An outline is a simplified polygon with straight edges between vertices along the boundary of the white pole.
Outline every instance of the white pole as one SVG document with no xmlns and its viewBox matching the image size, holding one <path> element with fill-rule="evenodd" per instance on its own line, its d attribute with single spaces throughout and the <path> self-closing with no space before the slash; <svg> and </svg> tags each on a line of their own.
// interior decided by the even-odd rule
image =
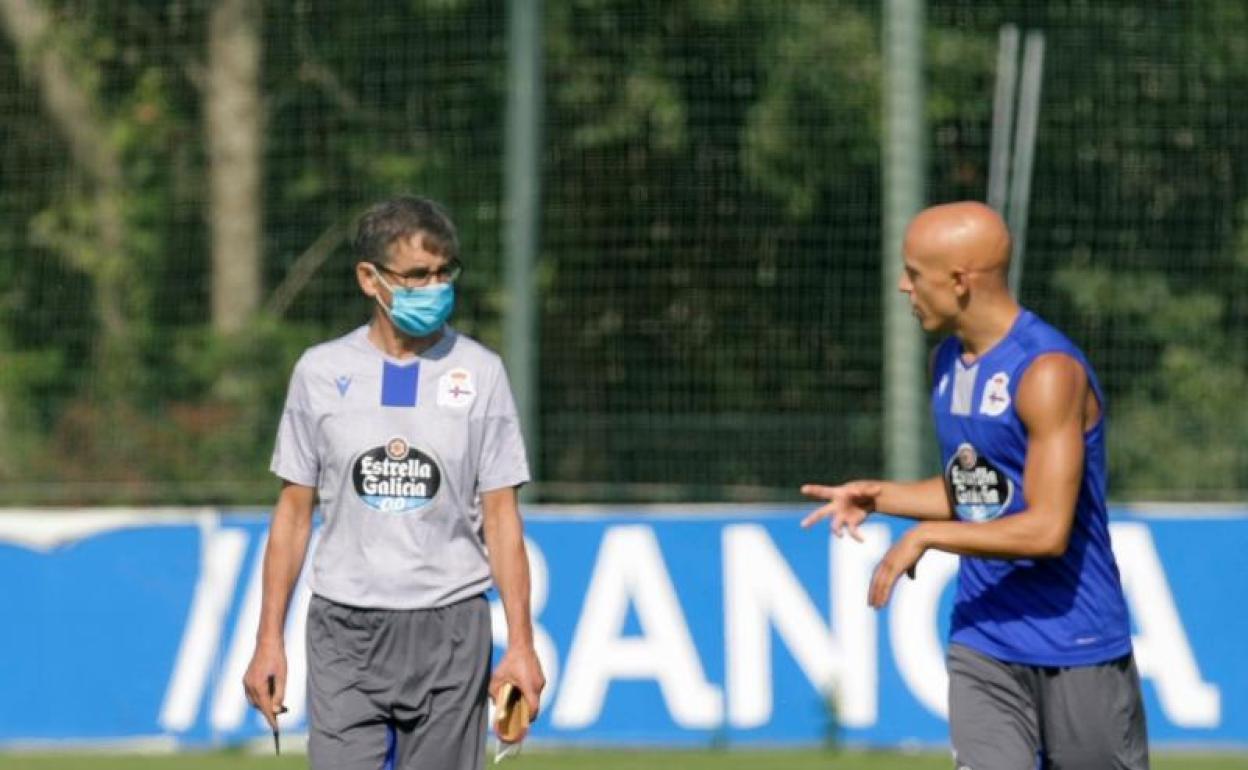
<svg viewBox="0 0 1248 770">
<path fill-rule="evenodd" d="M 1012 250 L 1009 280 L 1011 292 L 1017 297 L 1021 285 L 1029 211 L 1030 194 L 1041 94 L 1044 54 L 1044 37 L 1042 31 L 1027 32 L 1024 45 L 1022 79 L 1016 135 L 1014 145 L 1014 167 L 1011 174 L 1011 188 L 1007 219 L 1012 238 Z"/>
<path fill-rule="evenodd" d="M 504 211 L 502 241 L 504 253 L 504 274 L 507 296 L 504 324 L 504 353 L 528 450 L 532 476 L 539 479 L 539 422 L 537 368 L 539 323 L 536 273 L 539 232 L 541 191 L 540 145 L 541 141 L 542 93 L 541 0 L 509 0 L 507 7 L 508 51 L 506 118 L 504 144 Z"/>
<path fill-rule="evenodd" d="M 922 475 L 924 420 L 924 338 L 910 311 L 909 304 L 897 289 L 902 269 L 902 242 L 907 224 L 924 206 L 926 170 L 926 135 L 923 82 L 924 0 L 885 0 L 883 29 L 884 73 L 884 102 L 882 292 L 884 351 L 884 430 L 886 470 L 890 478 L 913 479 Z"/>
<path fill-rule="evenodd" d="M 990 150 L 990 160 L 987 199 L 988 205 L 999 213 L 1004 214 L 1008 190 L 1012 134 L 1017 86 L 1019 31 L 1015 25 L 1007 24 L 1000 28 Z"/>
</svg>

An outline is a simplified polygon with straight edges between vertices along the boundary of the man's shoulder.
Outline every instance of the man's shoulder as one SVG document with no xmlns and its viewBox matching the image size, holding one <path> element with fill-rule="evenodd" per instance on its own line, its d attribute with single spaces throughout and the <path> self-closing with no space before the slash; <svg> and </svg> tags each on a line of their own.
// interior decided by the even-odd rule
<svg viewBox="0 0 1248 770">
<path fill-rule="evenodd" d="M 367 326 L 360 326 L 341 336 L 315 344 L 307 348 L 300 357 L 296 367 L 305 369 L 318 368 L 326 364 L 339 363 L 343 355 L 359 353 L 362 338 L 367 331 Z"/>
<path fill-rule="evenodd" d="M 362 348 L 361 344 L 367 344 L 363 337 L 367 332 L 367 326 L 361 326 L 339 337 L 312 345 L 303 352 L 297 361 L 291 375 L 292 388 L 296 383 L 302 383 L 307 386 L 320 381 L 332 381 L 351 376 L 352 363 L 358 356 L 366 354 L 366 348 Z"/>
<path fill-rule="evenodd" d="M 1030 358 L 1049 353 L 1067 353 L 1080 360 L 1084 357 L 1081 349 L 1062 331 L 1033 312 L 1027 311 L 1027 316 L 1019 327 L 1015 336 L 1016 342 Z"/>
<path fill-rule="evenodd" d="M 483 343 L 471 336 L 455 330 L 454 335 L 454 343 L 449 354 L 450 360 L 457 365 L 466 365 L 489 369 L 495 369 L 502 368 L 502 359 L 498 353 Z"/>
</svg>

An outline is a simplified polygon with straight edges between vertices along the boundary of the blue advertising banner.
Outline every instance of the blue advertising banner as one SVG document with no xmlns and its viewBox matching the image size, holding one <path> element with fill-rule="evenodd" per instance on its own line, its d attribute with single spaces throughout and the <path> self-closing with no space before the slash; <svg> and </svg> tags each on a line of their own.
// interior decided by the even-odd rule
<svg viewBox="0 0 1248 770">
<path fill-rule="evenodd" d="M 873 565 L 906 525 L 881 519 L 862 527 L 863 543 L 797 527 L 807 508 L 724 508 L 681 514 L 651 509 L 607 509 L 590 513 L 537 508 L 527 517 L 536 640 L 549 682 L 533 740 L 601 745 L 813 744 L 829 738 L 870 745 L 946 744 L 943 647 L 957 558 L 932 552 L 921 561 L 916 581 L 902 580 L 888 607 L 876 613 L 865 602 Z M 0 512 L 0 745 L 142 741 L 189 747 L 234 743 L 268 735 L 262 720 L 248 708 L 240 683 L 252 652 L 260 602 L 260 567 L 267 531 L 265 515 L 182 509 L 168 511 Z M 1155 744 L 1248 747 L 1248 615 L 1238 604 L 1248 591 L 1240 560 L 1248 542 L 1248 509 L 1202 509 L 1195 515 L 1182 510 L 1115 511 L 1111 531 L 1132 616 L 1138 665 L 1144 680 L 1150 736 Z M 287 631 L 290 678 L 284 727 L 294 733 L 306 727 L 303 634 L 308 591 L 299 584 Z M 496 645 L 507 639 L 500 606 L 494 603 Z"/>
</svg>

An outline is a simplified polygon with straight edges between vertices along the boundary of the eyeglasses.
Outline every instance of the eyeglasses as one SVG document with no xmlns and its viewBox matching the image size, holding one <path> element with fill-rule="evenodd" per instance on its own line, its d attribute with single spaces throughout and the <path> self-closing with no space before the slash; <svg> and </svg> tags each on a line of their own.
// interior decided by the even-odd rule
<svg viewBox="0 0 1248 770">
<path fill-rule="evenodd" d="M 463 265 L 457 260 L 451 260 L 436 268 L 418 267 L 402 273 L 375 262 L 370 263 L 378 270 L 386 273 L 391 276 L 404 288 L 417 288 L 427 286 L 434 277 L 438 283 L 452 283 L 458 279 L 463 271 Z"/>
</svg>

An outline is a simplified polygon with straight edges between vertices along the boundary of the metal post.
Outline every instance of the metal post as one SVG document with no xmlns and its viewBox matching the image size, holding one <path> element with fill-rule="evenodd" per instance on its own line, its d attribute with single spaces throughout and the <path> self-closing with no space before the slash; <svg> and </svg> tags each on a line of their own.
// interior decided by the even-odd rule
<svg viewBox="0 0 1248 770">
<path fill-rule="evenodd" d="M 1012 236 L 1012 248 L 1008 282 L 1012 294 L 1018 298 L 1022 279 L 1031 185 L 1043 71 L 1044 37 L 1042 32 L 1030 31 L 1025 36 L 1020 87 L 1018 58 L 1019 29 L 1008 23 L 1000 31 L 990 157 L 990 167 L 987 200 L 1005 219 Z"/>
<path fill-rule="evenodd" d="M 884 116 L 883 178 L 884 190 L 882 274 L 884 337 L 884 430 L 886 471 L 890 478 L 913 479 L 922 475 L 924 404 L 923 336 L 898 288 L 902 267 L 902 245 L 906 225 L 925 205 L 926 139 L 922 70 L 924 41 L 924 0 L 885 0 L 883 30 L 884 74 L 883 90 Z"/>
<path fill-rule="evenodd" d="M 1007 221 L 1012 237 L 1012 253 L 1008 279 L 1011 292 L 1018 298 L 1022 279 L 1028 221 L 1030 194 L 1040 102 L 1044 55 L 1044 37 L 1042 31 L 1027 32 L 1024 46 L 1022 76 L 1007 216 Z"/>
<path fill-rule="evenodd" d="M 1007 24 L 1000 28 L 990 150 L 989 177 L 987 199 L 988 205 L 1004 216 L 1009 186 L 1009 174 L 1017 82 L 1019 31 L 1015 25 Z"/>
<path fill-rule="evenodd" d="M 539 477 L 539 423 L 537 367 L 539 326 L 536 272 L 539 235 L 541 190 L 540 147 L 541 141 L 542 95 L 541 0 L 507 0 L 508 59 L 504 154 L 504 203 L 503 229 L 504 273 L 507 296 L 504 324 L 504 354 L 528 448 L 531 470 L 535 479 Z"/>
</svg>

